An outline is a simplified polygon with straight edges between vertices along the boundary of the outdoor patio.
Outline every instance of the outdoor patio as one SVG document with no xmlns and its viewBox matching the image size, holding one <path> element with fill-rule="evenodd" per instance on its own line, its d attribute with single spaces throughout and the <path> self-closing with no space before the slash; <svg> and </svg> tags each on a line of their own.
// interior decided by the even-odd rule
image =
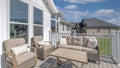
<svg viewBox="0 0 120 68">
<path fill-rule="evenodd" d="M 96 64 L 97 63 L 89 62 L 86 66 L 85 64 L 84 68 L 120 68 L 120 66 L 119 66 L 116 64 L 115 63 L 112 59 L 103 57 L 101 57 L 100 65 Z M 43 60 L 39 60 L 38 58 L 37 62 L 38 61 L 37 65 L 33 68 L 41 68 L 39 67 L 43 62 Z M 80 68 L 81 64 L 82 63 L 73 62 Z M 74 67 L 73 66 L 73 68 L 74 68 Z"/>
</svg>

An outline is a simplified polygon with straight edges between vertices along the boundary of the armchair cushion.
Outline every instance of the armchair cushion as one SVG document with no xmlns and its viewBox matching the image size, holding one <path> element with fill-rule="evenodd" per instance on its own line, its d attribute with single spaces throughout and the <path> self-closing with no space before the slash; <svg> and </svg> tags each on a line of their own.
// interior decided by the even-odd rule
<svg viewBox="0 0 120 68">
<path fill-rule="evenodd" d="M 38 44 L 41 45 L 50 45 L 50 43 L 45 41 L 39 41 Z"/>
<path fill-rule="evenodd" d="M 27 44 L 24 44 L 24 45 L 13 47 L 11 49 L 12 52 L 17 56 L 28 51 L 27 46 Z"/>
<path fill-rule="evenodd" d="M 35 57 L 35 53 L 29 52 L 25 52 L 27 53 L 24 53 L 20 55 L 16 56 L 17 65 L 19 65 L 29 60 L 30 60 L 30 59 Z M 10 64 L 11 63 L 13 62 L 12 57 L 7 57 L 6 61 L 7 60 Z"/>
</svg>

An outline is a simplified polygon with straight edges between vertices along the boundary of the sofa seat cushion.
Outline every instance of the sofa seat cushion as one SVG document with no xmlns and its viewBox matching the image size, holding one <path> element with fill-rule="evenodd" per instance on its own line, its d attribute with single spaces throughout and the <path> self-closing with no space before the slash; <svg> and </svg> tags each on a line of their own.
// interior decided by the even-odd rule
<svg viewBox="0 0 120 68">
<path fill-rule="evenodd" d="M 51 49 L 53 47 L 50 45 L 44 45 L 44 51 Z"/>
<path fill-rule="evenodd" d="M 83 36 L 73 36 L 72 39 L 72 45 L 76 45 L 81 46 L 83 45 Z"/>
<path fill-rule="evenodd" d="M 57 47 L 64 48 L 65 48 L 77 50 L 82 50 L 82 46 L 69 45 L 65 46 L 66 45 L 60 45 Z"/>
<path fill-rule="evenodd" d="M 82 47 L 82 51 L 85 51 L 89 53 L 97 53 L 97 50 L 85 47 Z"/>
</svg>

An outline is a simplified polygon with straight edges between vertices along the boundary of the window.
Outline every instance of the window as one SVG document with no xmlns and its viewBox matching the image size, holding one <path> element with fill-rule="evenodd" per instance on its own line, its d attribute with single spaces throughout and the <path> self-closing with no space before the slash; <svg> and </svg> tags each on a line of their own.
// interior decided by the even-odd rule
<svg viewBox="0 0 120 68">
<path fill-rule="evenodd" d="M 43 11 L 39 9 L 34 7 L 34 36 L 44 35 L 43 34 Z"/>
<path fill-rule="evenodd" d="M 99 27 L 97 32 L 100 32 L 100 28 Z"/>
<path fill-rule="evenodd" d="M 70 31 L 70 26 L 68 25 L 66 25 L 66 30 L 69 31 Z"/>
<path fill-rule="evenodd" d="M 34 24 L 37 24 L 42 25 L 43 23 L 43 11 L 36 8 L 34 8 Z"/>
<path fill-rule="evenodd" d="M 29 23 L 28 22 L 28 5 L 18 0 L 10 0 L 10 21 L 15 22 Z"/>
<path fill-rule="evenodd" d="M 51 16 L 52 19 L 55 19 L 56 17 L 55 13 L 54 15 L 53 13 Z"/>
<path fill-rule="evenodd" d="M 28 33 L 27 25 L 15 24 L 10 24 L 10 28 L 11 26 L 10 31 L 10 38 L 23 38 L 27 39 Z"/>
<path fill-rule="evenodd" d="M 56 21 L 55 20 L 51 20 L 51 28 L 52 32 L 56 32 Z"/>
<path fill-rule="evenodd" d="M 10 0 L 10 38 L 26 38 L 24 39 L 29 40 L 27 39 L 28 37 L 28 5 L 27 4 L 22 2 L 19 0 Z"/>
<path fill-rule="evenodd" d="M 34 36 L 44 35 L 43 34 L 43 26 L 34 26 Z"/>
<path fill-rule="evenodd" d="M 64 32 L 65 28 L 64 27 L 65 27 L 64 22 L 62 26 L 64 26 L 62 27 Z"/>
</svg>

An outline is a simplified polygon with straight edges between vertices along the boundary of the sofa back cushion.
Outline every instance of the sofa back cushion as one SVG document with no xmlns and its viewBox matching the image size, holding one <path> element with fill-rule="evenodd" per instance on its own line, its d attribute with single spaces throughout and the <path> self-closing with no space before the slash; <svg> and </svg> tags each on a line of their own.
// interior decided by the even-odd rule
<svg viewBox="0 0 120 68">
<path fill-rule="evenodd" d="M 93 38 L 90 38 L 88 41 L 87 47 L 90 48 L 95 49 L 98 43 L 98 40 Z"/>
<path fill-rule="evenodd" d="M 87 47 L 89 39 L 93 39 L 96 40 L 98 39 L 94 36 L 83 36 L 83 46 L 86 47 Z"/>
<path fill-rule="evenodd" d="M 64 37 L 62 38 L 66 38 L 67 42 L 68 45 L 72 45 L 71 44 L 72 37 L 70 36 L 66 36 L 68 37 Z"/>
<path fill-rule="evenodd" d="M 81 46 L 83 45 L 83 36 L 73 36 L 71 42 L 72 40 L 72 45 L 76 45 Z"/>
<path fill-rule="evenodd" d="M 60 38 L 60 45 L 67 45 L 67 39 L 65 38 Z"/>
</svg>

